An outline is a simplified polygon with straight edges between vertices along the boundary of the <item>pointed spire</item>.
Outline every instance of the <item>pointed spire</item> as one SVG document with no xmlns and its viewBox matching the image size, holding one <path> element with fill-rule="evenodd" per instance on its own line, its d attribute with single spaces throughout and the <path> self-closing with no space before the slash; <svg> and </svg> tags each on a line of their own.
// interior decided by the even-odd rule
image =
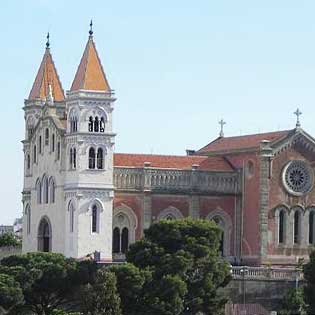
<svg viewBox="0 0 315 315">
<path fill-rule="evenodd" d="M 93 40 L 93 24 L 91 19 L 89 34 L 89 38 L 79 65 L 73 82 L 70 90 L 73 91 L 79 90 L 81 89 L 86 90 L 103 91 L 108 92 L 110 91 L 110 87 L 108 82 L 99 57 Z"/>
<path fill-rule="evenodd" d="M 31 100 L 39 99 L 46 100 L 52 97 L 56 101 L 61 101 L 65 99 L 64 92 L 56 69 L 50 52 L 50 48 L 49 33 L 47 35 L 46 49 L 41 63 L 37 74 L 30 93 L 28 99 Z"/>
</svg>

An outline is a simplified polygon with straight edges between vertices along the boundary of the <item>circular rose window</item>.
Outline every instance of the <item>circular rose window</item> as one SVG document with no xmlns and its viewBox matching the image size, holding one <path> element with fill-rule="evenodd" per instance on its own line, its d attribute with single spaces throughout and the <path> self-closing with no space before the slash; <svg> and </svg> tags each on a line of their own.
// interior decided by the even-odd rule
<svg viewBox="0 0 315 315">
<path fill-rule="evenodd" d="M 283 182 L 285 187 L 289 193 L 299 196 L 305 194 L 311 190 L 313 183 L 313 175 L 312 171 L 304 161 L 296 160 L 298 161 L 292 161 L 288 163 L 285 167 L 283 171 Z"/>
</svg>

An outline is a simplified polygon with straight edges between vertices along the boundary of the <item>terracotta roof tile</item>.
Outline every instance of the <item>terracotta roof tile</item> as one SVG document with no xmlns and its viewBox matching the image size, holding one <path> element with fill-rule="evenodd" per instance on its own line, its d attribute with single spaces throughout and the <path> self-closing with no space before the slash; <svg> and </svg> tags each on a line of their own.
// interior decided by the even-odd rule
<svg viewBox="0 0 315 315">
<path fill-rule="evenodd" d="M 65 98 L 63 89 L 55 66 L 49 48 L 46 48 L 46 50 L 41 63 L 28 99 L 31 100 L 39 99 L 46 100 L 49 90 L 49 85 L 51 85 L 52 91 L 53 96 L 55 101 L 63 101 Z"/>
<path fill-rule="evenodd" d="M 198 164 L 200 170 L 219 171 L 231 171 L 233 170 L 229 163 L 222 157 L 191 156 L 181 156 L 161 155 L 139 154 L 114 153 L 114 166 L 137 167 L 143 167 L 145 162 L 151 162 L 150 167 L 158 168 L 181 169 L 191 169 L 193 164 Z"/>
<path fill-rule="evenodd" d="M 241 149 L 246 149 L 259 148 L 261 140 L 268 140 L 272 142 L 278 140 L 287 136 L 292 130 L 285 130 L 281 131 L 265 133 L 249 135 L 230 137 L 220 137 L 209 143 L 209 144 L 197 151 L 197 153 L 215 152 L 236 150 Z"/>
<path fill-rule="evenodd" d="M 107 91 L 111 91 L 99 57 L 92 36 L 90 36 L 85 48 L 84 52 L 79 65 L 73 82 L 71 87 L 71 91 L 74 91 L 82 89 L 84 90 Z"/>
</svg>

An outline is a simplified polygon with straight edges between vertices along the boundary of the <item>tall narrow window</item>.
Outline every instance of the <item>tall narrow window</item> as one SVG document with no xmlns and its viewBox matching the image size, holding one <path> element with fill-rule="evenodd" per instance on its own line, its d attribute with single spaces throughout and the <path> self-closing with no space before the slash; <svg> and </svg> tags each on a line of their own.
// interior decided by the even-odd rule
<svg viewBox="0 0 315 315">
<path fill-rule="evenodd" d="M 27 166 L 27 170 L 31 169 L 30 168 L 30 154 L 27 154 L 27 161 L 26 162 Z"/>
<path fill-rule="evenodd" d="M 59 141 L 57 144 L 57 160 L 60 160 L 61 150 L 61 145 Z"/>
<path fill-rule="evenodd" d="M 55 183 L 53 179 L 54 178 L 50 178 L 50 197 L 49 195 L 50 199 L 50 203 L 54 203 L 55 201 Z"/>
<path fill-rule="evenodd" d="M 39 136 L 39 144 L 38 142 L 39 150 L 39 154 L 43 153 L 42 152 L 42 138 L 43 137 Z"/>
<path fill-rule="evenodd" d="M 97 168 L 99 169 L 103 169 L 103 150 L 102 148 L 98 148 L 97 153 Z"/>
<path fill-rule="evenodd" d="M 37 150 L 36 145 L 34 145 L 33 150 L 33 163 L 36 163 L 37 161 Z"/>
<path fill-rule="evenodd" d="M 98 232 L 98 210 L 96 205 L 93 205 L 92 210 L 92 233 L 94 233 Z"/>
<path fill-rule="evenodd" d="M 100 124 L 100 132 L 105 132 L 105 121 L 104 117 L 101 117 Z"/>
<path fill-rule="evenodd" d="M 94 131 L 97 132 L 99 131 L 99 118 L 97 117 L 95 117 L 94 124 Z"/>
<path fill-rule="evenodd" d="M 93 132 L 93 117 L 91 116 L 89 117 L 88 130 L 89 132 Z"/>
<path fill-rule="evenodd" d="M 52 137 L 52 152 L 56 151 L 55 150 L 55 134 L 53 134 Z"/>
<path fill-rule="evenodd" d="M 90 148 L 89 151 L 89 169 L 95 169 L 95 150 L 94 148 Z"/>
<path fill-rule="evenodd" d="M 70 160 L 70 169 L 74 168 L 73 167 L 73 150 L 74 149 L 70 148 L 70 152 L 69 156 Z"/>
<path fill-rule="evenodd" d="M 45 130 L 45 145 L 47 146 L 49 143 L 49 130 L 47 127 Z"/>
<path fill-rule="evenodd" d="M 298 244 L 300 241 L 300 215 L 299 211 L 295 211 L 294 216 L 294 244 Z"/>
<path fill-rule="evenodd" d="M 42 200 L 41 195 L 42 197 L 41 192 L 41 183 L 39 179 L 37 179 L 36 185 L 37 201 L 38 205 L 39 203 L 40 205 Z"/>
<path fill-rule="evenodd" d="M 73 169 L 76 169 L 76 148 L 73 148 Z"/>
<path fill-rule="evenodd" d="M 314 211 L 311 211 L 309 214 L 309 244 L 314 244 Z"/>
<path fill-rule="evenodd" d="M 48 204 L 49 192 L 49 187 L 48 178 L 46 177 L 43 178 L 42 188 L 43 192 L 42 190 L 43 198 L 43 203 Z"/>
<path fill-rule="evenodd" d="M 129 232 L 127 227 L 125 227 L 122 229 L 121 242 L 121 252 L 125 254 L 127 252 L 129 244 Z"/>
<path fill-rule="evenodd" d="M 118 227 L 115 227 L 113 231 L 113 253 L 119 253 L 120 251 L 120 231 Z"/>
<path fill-rule="evenodd" d="M 285 239 L 284 237 L 285 229 L 285 214 L 284 210 L 281 210 L 279 213 L 279 224 L 278 231 L 279 235 L 278 236 L 278 240 L 280 244 L 283 244 Z"/>
</svg>

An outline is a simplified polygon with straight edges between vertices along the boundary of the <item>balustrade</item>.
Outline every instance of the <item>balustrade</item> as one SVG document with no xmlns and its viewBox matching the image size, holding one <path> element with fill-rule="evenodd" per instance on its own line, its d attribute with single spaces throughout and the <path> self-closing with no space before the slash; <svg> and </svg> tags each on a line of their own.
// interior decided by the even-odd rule
<svg viewBox="0 0 315 315">
<path fill-rule="evenodd" d="M 216 193 L 235 194 L 240 193 L 240 177 L 238 173 L 232 172 L 215 172 L 191 170 L 170 170 L 150 168 L 137 168 L 115 167 L 114 172 L 114 184 L 117 190 L 136 190 L 177 191 L 181 191 L 185 192 L 190 191 L 195 191 L 203 193 Z"/>
</svg>

